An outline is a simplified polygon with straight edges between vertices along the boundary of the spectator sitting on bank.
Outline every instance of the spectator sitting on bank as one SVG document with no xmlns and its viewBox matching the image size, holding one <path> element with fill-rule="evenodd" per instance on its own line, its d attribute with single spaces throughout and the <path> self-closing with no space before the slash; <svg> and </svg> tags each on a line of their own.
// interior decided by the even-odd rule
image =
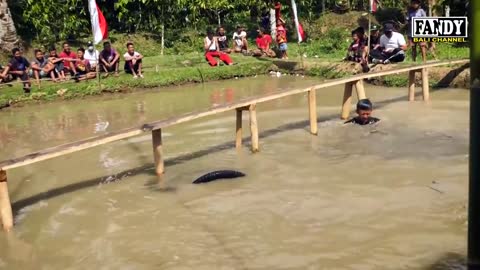
<svg viewBox="0 0 480 270">
<path fill-rule="evenodd" d="M 370 46 L 369 51 L 372 51 L 376 49 L 380 46 L 380 33 L 378 27 L 375 25 L 373 25 L 370 30 Z"/>
<path fill-rule="evenodd" d="M 246 52 L 248 51 L 248 47 L 247 34 L 245 31 L 244 27 L 238 24 L 236 32 L 233 35 L 233 43 L 234 52 L 239 53 Z"/>
<path fill-rule="evenodd" d="M 41 50 L 37 49 L 34 51 L 35 57 L 32 62 L 30 74 L 31 77 L 35 77 L 37 84 L 40 84 L 40 79 L 50 77 L 55 83 L 56 79 L 54 68 L 55 70 L 55 65 L 49 61 L 49 60 L 44 54 Z"/>
<path fill-rule="evenodd" d="M 71 51 L 71 48 L 68 42 L 63 43 L 63 50 L 60 54 L 59 56 L 63 59 L 64 69 L 65 73 L 72 75 L 70 76 L 75 76 L 77 72 L 76 71 L 74 63 L 77 59 L 77 55 L 75 53 Z"/>
<path fill-rule="evenodd" d="M 426 13 L 420 6 L 420 1 L 418 0 L 412 0 L 410 6 L 407 11 L 407 35 L 409 43 L 409 45 L 412 49 L 412 59 L 415 63 L 416 60 L 417 52 L 417 43 L 413 43 L 412 32 L 412 22 L 414 17 L 427 17 Z M 426 59 L 426 50 L 427 52 L 426 43 L 424 42 L 420 42 L 422 43 L 419 43 L 421 51 L 422 57 L 422 59 L 425 63 Z"/>
<path fill-rule="evenodd" d="M 378 49 L 371 52 L 370 55 L 374 64 L 379 64 L 377 63 L 385 64 L 404 61 L 405 57 L 405 51 L 407 48 L 406 42 L 403 35 L 395 31 L 392 24 L 386 24 L 384 27 L 384 34 L 380 38 L 380 45 Z"/>
<path fill-rule="evenodd" d="M 79 48 L 77 52 L 78 58 L 78 62 L 77 60 L 75 64 L 77 72 L 76 81 L 80 81 L 85 80 L 92 79 L 96 77 L 96 73 L 91 71 L 91 66 L 89 60 L 85 59 L 84 55 L 85 53 L 85 49 L 83 48 Z"/>
<path fill-rule="evenodd" d="M 3 73 L 5 69 L 5 67 L 1 65 L 0 66 L 0 83 L 5 83 L 11 81 L 12 79 L 10 74 L 6 74 L 4 77 Z"/>
<path fill-rule="evenodd" d="M 284 23 L 280 18 L 277 22 L 277 42 L 281 55 L 281 59 L 288 59 L 287 50 L 288 46 L 287 45 L 287 35 L 286 30 L 284 26 Z"/>
<path fill-rule="evenodd" d="M 219 51 L 218 39 L 214 35 L 213 31 L 211 30 L 207 30 L 207 35 L 204 40 L 204 44 L 205 54 L 206 59 L 212 67 L 220 65 L 220 62 L 215 61 L 215 57 L 217 57 L 226 64 L 229 65 L 233 65 L 233 62 L 228 54 Z"/>
<path fill-rule="evenodd" d="M 369 70 L 366 57 L 366 47 L 364 38 L 362 38 L 361 31 L 357 28 L 356 30 L 352 31 L 352 40 L 353 40 L 349 47 L 347 51 L 347 55 L 346 60 L 356 62 L 361 64 L 363 72 L 368 72 Z"/>
<path fill-rule="evenodd" d="M 217 34 L 219 49 L 222 52 L 230 54 L 232 50 L 229 48 L 227 36 L 225 34 L 225 30 L 223 27 L 219 27 L 217 30 Z"/>
<path fill-rule="evenodd" d="M 95 49 L 93 44 L 92 42 L 88 42 L 87 46 L 87 50 L 85 51 L 84 58 L 89 61 L 90 65 L 90 70 L 95 72 L 98 64 L 99 55 L 99 51 Z"/>
<path fill-rule="evenodd" d="M 143 55 L 135 51 L 134 44 L 130 42 L 128 43 L 127 44 L 127 51 L 124 55 L 125 64 L 124 69 L 126 73 L 131 74 L 132 74 L 134 79 L 140 78 L 144 78 L 143 74 L 142 73 L 142 63 Z"/>
<path fill-rule="evenodd" d="M 55 47 L 51 47 L 49 50 L 49 54 L 48 59 L 50 63 L 54 65 L 54 75 L 61 81 L 65 80 L 64 64 L 64 60 L 58 56 L 57 52 Z"/>
<path fill-rule="evenodd" d="M 258 57 L 267 56 L 272 58 L 276 56 L 275 52 L 271 49 L 270 48 L 271 42 L 272 44 L 272 39 L 270 35 L 266 33 L 264 29 L 262 28 L 261 28 L 257 30 L 258 34 L 256 41 L 257 49 L 253 51 L 253 56 Z"/>
<path fill-rule="evenodd" d="M 120 56 L 116 51 L 116 50 L 112 48 L 110 42 L 105 42 L 104 44 L 104 48 L 100 54 L 100 71 L 101 71 L 106 73 L 104 77 L 108 77 L 110 72 L 114 72 L 114 76 L 117 77 L 119 76 L 118 70 L 119 71 Z"/>
<path fill-rule="evenodd" d="M 29 78 L 28 71 L 30 67 L 30 64 L 28 60 L 22 56 L 22 51 L 17 48 L 13 48 L 12 53 L 13 57 L 3 71 L 0 78 L 6 78 L 9 73 L 13 79 L 21 79 L 24 85 L 23 89 L 26 94 L 30 93 L 31 88 L 31 84 Z"/>
</svg>

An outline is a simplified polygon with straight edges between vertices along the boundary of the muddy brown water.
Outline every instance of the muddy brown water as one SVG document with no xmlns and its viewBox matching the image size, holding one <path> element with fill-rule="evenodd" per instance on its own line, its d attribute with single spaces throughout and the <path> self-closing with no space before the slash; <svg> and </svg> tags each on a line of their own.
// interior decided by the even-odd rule
<svg viewBox="0 0 480 270">
<path fill-rule="evenodd" d="M 466 217 L 468 142 L 468 90 L 448 89 L 432 92 L 430 104 L 405 102 L 406 88 L 384 88 L 367 85 L 366 91 L 378 107 L 374 114 L 383 120 L 377 127 L 344 126 L 338 119 L 343 90 L 340 86 L 318 91 L 319 135 L 311 136 L 308 132 L 306 95 L 299 95 L 258 105 L 261 153 L 250 154 L 247 140 L 241 152 L 233 149 L 235 119 L 234 112 L 225 113 L 165 129 L 166 177 L 167 191 L 159 190 L 153 170 L 151 140 L 147 134 L 9 171 L 11 200 L 14 204 L 16 226 L 13 234 L 0 234 L 0 269 L 462 269 L 466 250 Z M 163 89 L 124 95 L 22 107 L 0 112 L 1 159 L 12 158 L 48 147 L 191 111 L 196 111 L 249 96 L 312 85 L 319 82 L 314 79 L 286 76 L 281 78 L 261 77 Z M 216 169 L 236 169 L 248 174 L 243 178 L 193 186 L 191 182 L 198 176 Z M 248 115 L 244 114 L 244 125 L 248 128 Z"/>
</svg>

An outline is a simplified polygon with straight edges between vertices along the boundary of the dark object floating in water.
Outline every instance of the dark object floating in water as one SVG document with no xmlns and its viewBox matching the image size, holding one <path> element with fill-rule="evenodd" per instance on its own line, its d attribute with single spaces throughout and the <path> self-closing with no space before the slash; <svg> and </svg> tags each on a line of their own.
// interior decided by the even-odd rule
<svg viewBox="0 0 480 270">
<path fill-rule="evenodd" d="M 217 171 L 214 171 L 206 174 L 196 179 L 193 183 L 194 184 L 208 183 L 209 182 L 222 179 L 229 179 L 241 177 L 245 176 L 245 174 L 241 172 L 237 171 L 229 170 L 221 170 Z"/>
</svg>

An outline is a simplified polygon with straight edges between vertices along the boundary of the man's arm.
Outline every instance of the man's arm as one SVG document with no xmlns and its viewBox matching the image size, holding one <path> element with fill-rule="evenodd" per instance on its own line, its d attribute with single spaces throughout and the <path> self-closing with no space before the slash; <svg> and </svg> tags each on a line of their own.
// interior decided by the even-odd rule
<svg viewBox="0 0 480 270">
<path fill-rule="evenodd" d="M 139 60 L 143 59 L 143 55 L 139 53 L 138 52 L 138 57 L 137 55 L 136 59 Z"/>
</svg>

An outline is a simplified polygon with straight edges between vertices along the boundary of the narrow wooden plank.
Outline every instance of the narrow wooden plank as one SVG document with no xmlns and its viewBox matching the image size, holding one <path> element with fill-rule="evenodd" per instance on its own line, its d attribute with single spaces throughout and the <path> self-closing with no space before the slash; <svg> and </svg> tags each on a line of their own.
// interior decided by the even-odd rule
<svg viewBox="0 0 480 270">
<path fill-rule="evenodd" d="M 159 129 L 157 130 L 153 130 L 152 133 L 152 140 L 153 148 L 154 160 L 156 169 L 156 173 L 158 176 L 162 175 L 165 171 L 163 154 L 162 135 L 162 131 L 163 130 Z"/>
<path fill-rule="evenodd" d="M 429 69 L 425 68 L 423 69 L 422 70 L 422 84 L 423 100 L 425 101 L 429 101 L 429 85 L 428 70 Z"/>
<path fill-rule="evenodd" d="M 13 217 L 11 203 L 10 201 L 8 188 L 7 181 L 7 175 L 6 171 L 2 170 L 0 170 L 0 216 L 3 228 L 5 231 L 9 231 L 12 229 L 13 225 Z"/>
<path fill-rule="evenodd" d="M 237 149 L 240 149 L 242 145 L 242 117 L 243 111 L 240 107 L 239 109 L 236 109 L 236 142 L 235 144 Z"/>
<path fill-rule="evenodd" d="M 355 81 L 355 86 L 358 100 L 365 99 L 366 99 L 366 95 L 364 86 L 363 81 L 364 80 L 360 80 L 356 82 Z"/>
<path fill-rule="evenodd" d="M 414 101 L 415 97 L 415 75 L 416 71 L 414 70 L 410 71 L 409 72 L 409 77 L 408 94 L 408 100 L 410 101 Z"/>
<path fill-rule="evenodd" d="M 341 119 L 345 120 L 349 118 L 351 107 L 351 100 L 352 98 L 353 84 L 349 82 L 347 83 L 345 83 L 344 92 L 343 98 L 342 107 Z"/>
<path fill-rule="evenodd" d="M 255 153 L 259 151 L 259 136 L 257 119 L 256 114 L 256 104 L 252 104 L 249 111 L 250 113 L 250 121 L 251 141 L 251 150 L 254 154 Z"/>
<path fill-rule="evenodd" d="M 317 114 L 316 95 L 316 91 L 317 90 L 313 89 L 308 92 L 309 111 L 310 129 L 311 134 L 316 135 L 318 134 L 318 123 Z"/>
</svg>

